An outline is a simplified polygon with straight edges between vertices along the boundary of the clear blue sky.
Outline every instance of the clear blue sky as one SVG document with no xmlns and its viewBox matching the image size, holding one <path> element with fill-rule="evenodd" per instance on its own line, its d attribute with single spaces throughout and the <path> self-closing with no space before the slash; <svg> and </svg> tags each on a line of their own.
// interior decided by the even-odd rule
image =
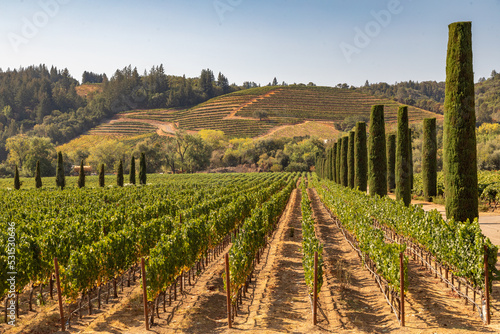
<svg viewBox="0 0 500 334">
<path fill-rule="evenodd" d="M 84 70 L 112 75 L 116 69 L 129 65 L 136 66 L 141 73 L 155 65 L 163 64 L 168 74 L 198 76 L 202 68 L 211 68 L 216 75 L 220 70 L 232 82 L 253 81 L 265 85 L 276 76 L 279 82 L 296 83 L 300 82 L 331 86 L 342 83 L 359 86 L 366 82 L 380 82 L 444 80 L 448 24 L 457 21 L 472 21 L 475 80 L 489 76 L 493 69 L 500 70 L 500 0 L 306 0 L 177 0 L 120 0 L 10 0 L 0 2 L 0 68 L 4 69 L 43 63 L 67 69 L 79 81 Z"/>
</svg>

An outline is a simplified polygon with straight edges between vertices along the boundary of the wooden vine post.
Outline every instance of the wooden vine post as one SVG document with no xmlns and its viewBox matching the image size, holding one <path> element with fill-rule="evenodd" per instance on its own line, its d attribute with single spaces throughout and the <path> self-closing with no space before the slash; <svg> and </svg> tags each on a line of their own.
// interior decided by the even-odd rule
<svg viewBox="0 0 500 334">
<path fill-rule="evenodd" d="M 143 291 L 144 314 L 145 320 L 145 324 L 146 330 L 149 330 L 148 314 L 148 310 L 147 291 L 146 281 L 145 266 L 145 262 L 144 258 L 141 258 L 141 268 Z"/>
<path fill-rule="evenodd" d="M 225 255 L 225 262 L 226 282 L 227 302 L 227 308 L 228 324 L 228 328 L 232 328 L 231 304 L 230 286 L 230 282 L 229 261 L 229 255 L 227 252 Z"/>
<path fill-rule="evenodd" d="M 64 333 L 65 329 L 65 322 L 63 306 L 62 299 L 61 287 L 60 283 L 59 270 L 58 260 L 56 256 L 54 259 L 54 265 L 56 280 L 56 284 L 58 296 L 58 300 L 60 313 L 61 323 L 61 329 Z"/>
<path fill-rule="evenodd" d="M 486 313 L 485 318 L 486 324 L 490 325 L 490 304 L 489 283 L 489 278 L 488 257 L 488 249 L 487 245 L 484 245 L 484 261 L 485 281 L 485 299 Z"/>
<path fill-rule="evenodd" d="M 402 251 L 400 254 L 400 296 L 401 300 L 400 304 L 400 308 L 401 326 L 405 328 L 405 319 L 404 298 L 404 254 Z"/>
<path fill-rule="evenodd" d="M 317 325 L 317 308 L 318 294 L 317 290 L 318 280 L 318 252 L 316 251 L 314 255 L 314 273 L 313 302 L 313 325 Z"/>
</svg>

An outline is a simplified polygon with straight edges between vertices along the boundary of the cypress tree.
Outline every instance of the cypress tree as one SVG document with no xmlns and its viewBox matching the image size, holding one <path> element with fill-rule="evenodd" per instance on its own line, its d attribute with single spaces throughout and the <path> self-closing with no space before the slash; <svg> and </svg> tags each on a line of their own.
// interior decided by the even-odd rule
<svg viewBox="0 0 500 334">
<path fill-rule="evenodd" d="M 104 164 L 102 164 L 100 165 L 99 176 L 99 185 L 100 187 L 104 187 L 105 185 L 105 173 Z"/>
<path fill-rule="evenodd" d="M 472 220 L 478 216 L 478 192 L 477 169 L 477 158 L 475 128 L 476 123 L 474 93 L 471 22 L 457 22 L 449 25 L 449 35 L 446 66 L 445 100 L 444 109 L 443 154 L 443 163 L 445 179 L 445 197 L 446 217 L 460 221 Z"/>
<path fill-rule="evenodd" d="M 332 176 L 331 165 L 331 160 L 332 148 L 328 148 L 327 151 L 325 166 L 326 174 L 326 179 L 331 180 Z"/>
<path fill-rule="evenodd" d="M 423 132 L 422 155 L 422 172 L 423 186 L 424 198 L 428 201 L 432 200 L 432 197 L 437 195 L 437 147 L 436 124 L 436 118 L 427 118 L 423 120 Z"/>
<path fill-rule="evenodd" d="M 14 184 L 14 188 L 17 190 L 19 190 L 21 186 L 21 184 L 19 174 L 18 166 L 16 164 L 15 169 Z"/>
<path fill-rule="evenodd" d="M 334 143 L 333 147 L 332 148 L 332 163 L 331 161 L 332 169 L 332 179 L 335 183 L 337 181 L 336 177 L 337 171 L 336 173 L 336 168 L 337 150 L 337 143 Z"/>
<path fill-rule="evenodd" d="M 146 165 L 145 154 L 143 153 L 141 153 L 140 159 L 140 163 L 139 178 L 140 184 L 145 185 L 147 180 L 146 173 Z"/>
<path fill-rule="evenodd" d="M 413 130 L 409 129 L 408 139 L 409 149 L 409 164 L 410 184 L 410 197 L 413 190 L 413 176 L 414 178 L 413 171 L 413 158 L 412 139 L 412 131 Z"/>
<path fill-rule="evenodd" d="M 37 189 L 42 187 L 42 182 L 40 168 L 40 164 L 38 160 L 36 164 L 35 181 L 36 187 Z"/>
<path fill-rule="evenodd" d="M 341 178 L 341 185 L 347 187 L 348 185 L 348 159 L 347 155 L 348 153 L 349 137 L 345 137 L 341 138 L 341 164 L 340 168 L 341 172 L 340 174 Z"/>
<path fill-rule="evenodd" d="M 122 161 L 120 158 L 117 174 L 117 184 L 119 187 L 123 187 L 124 183 L 123 165 Z"/>
<path fill-rule="evenodd" d="M 341 184 L 341 165 L 342 145 L 342 138 L 339 138 L 337 142 L 336 164 L 336 182 L 339 184 Z"/>
<path fill-rule="evenodd" d="M 355 134 L 354 130 L 349 132 L 348 143 L 348 150 L 347 155 L 348 169 L 347 167 L 348 173 L 348 185 L 350 188 L 354 188 L 355 173 L 354 164 L 355 159 L 354 154 L 354 148 Z"/>
<path fill-rule="evenodd" d="M 58 152 L 57 168 L 56 173 L 56 186 L 61 188 L 61 190 L 63 190 L 65 186 L 65 182 L 64 169 L 62 151 Z"/>
<path fill-rule="evenodd" d="M 135 185 L 136 183 L 136 176 L 135 161 L 135 157 L 133 156 L 131 157 L 130 166 L 129 183 Z"/>
<path fill-rule="evenodd" d="M 396 134 L 391 134 L 387 136 L 387 148 L 386 146 L 387 154 L 387 187 L 389 192 L 393 192 L 396 187 L 396 177 L 395 173 L 396 159 Z"/>
<path fill-rule="evenodd" d="M 385 130 L 384 113 L 384 105 L 374 105 L 371 111 L 369 132 L 370 132 L 368 147 L 368 174 L 369 192 L 371 196 L 378 194 L 379 196 L 383 196 L 387 195 L 387 166 Z"/>
<path fill-rule="evenodd" d="M 406 206 L 410 206 L 411 198 L 410 170 L 409 155 L 410 152 L 409 147 L 408 110 L 408 106 L 400 106 L 398 112 L 397 136 L 396 155 L 396 200 L 402 200 Z"/>
<path fill-rule="evenodd" d="M 366 192 L 367 188 L 367 155 L 366 132 L 366 124 L 363 122 L 357 122 L 356 126 L 355 135 L 355 148 L 354 146 L 355 154 L 355 180 L 354 187 L 363 192 Z"/>
<path fill-rule="evenodd" d="M 330 170 L 330 180 L 334 181 L 335 171 L 334 157 L 335 155 L 334 148 L 333 145 L 330 149 L 330 158 L 329 162 Z"/>
<path fill-rule="evenodd" d="M 84 165 L 83 158 L 81 161 L 79 174 L 78 183 L 78 187 L 81 188 L 85 187 L 85 176 Z"/>
</svg>

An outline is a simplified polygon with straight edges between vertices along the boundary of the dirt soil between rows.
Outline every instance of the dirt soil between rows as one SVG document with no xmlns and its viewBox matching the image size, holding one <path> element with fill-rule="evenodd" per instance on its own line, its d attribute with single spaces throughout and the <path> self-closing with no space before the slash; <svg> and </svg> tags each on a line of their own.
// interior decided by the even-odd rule
<svg viewBox="0 0 500 334">
<path fill-rule="evenodd" d="M 492 324 L 488 326 L 483 324 L 477 313 L 453 292 L 411 258 L 409 264 L 410 287 L 406 295 L 406 327 L 401 327 L 375 282 L 339 229 L 313 189 L 308 189 L 316 225 L 316 234 L 324 245 L 324 281 L 319 298 L 320 304 L 317 327 L 312 325 L 311 305 L 302 265 L 301 192 L 295 188 L 275 232 L 271 236 L 256 268 L 248 290 L 231 329 L 227 328 L 226 297 L 222 276 L 224 269 L 224 253 L 229 250 L 230 245 L 196 277 L 164 312 L 162 307 L 150 331 L 145 330 L 142 303 L 142 290 L 138 281 L 129 288 L 125 287 L 119 301 L 107 305 L 95 315 L 86 316 L 74 323 L 67 333 L 100 333 L 104 334 L 133 333 L 479 333 L 500 333 L 500 285 L 495 282 L 493 286 L 492 303 Z M 58 318 L 57 305 L 52 301 L 39 312 L 23 313 L 19 322 L 19 327 L 9 329 L 6 333 L 57 333 Z M 7 330 L 6 325 L 1 325 L 0 332 Z"/>
</svg>

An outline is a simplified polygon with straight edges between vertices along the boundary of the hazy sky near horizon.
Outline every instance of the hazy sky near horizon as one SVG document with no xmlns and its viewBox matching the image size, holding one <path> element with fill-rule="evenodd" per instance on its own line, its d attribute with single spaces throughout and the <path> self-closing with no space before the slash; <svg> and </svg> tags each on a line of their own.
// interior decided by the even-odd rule
<svg viewBox="0 0 500 334">
<path fill-rule="evenodd" d="M 84 70 L 112 76 L 115 71 L 131 64 L 141 72 L 162 63 L 167 73 L 176 75 L 199 76 L 201 69 L 210 68 L 216 75 L 220 71 L 232 82 L 239 84 L 249 80 L 264 85 L 276 77 L 280 83 L 307 83 L 311 81 L 319 85 L 333 86 L 340 83 L 358 86 L 363 85 L 365 81 L 393 83 L 403 81 L 445 80 L 445 62 L 449 23 L 460 21 L 472 21 L 475 82 L 481 77 L 488 77 L 493 69 L 500 71 L 500 0 L 349 0 L 187 0 L 181 1 L 163 0 L 10 0 L 0 2 L 0 66 L 3 70 L 41 64 L 67 69 L 79 81 Z"/>
</svg>

